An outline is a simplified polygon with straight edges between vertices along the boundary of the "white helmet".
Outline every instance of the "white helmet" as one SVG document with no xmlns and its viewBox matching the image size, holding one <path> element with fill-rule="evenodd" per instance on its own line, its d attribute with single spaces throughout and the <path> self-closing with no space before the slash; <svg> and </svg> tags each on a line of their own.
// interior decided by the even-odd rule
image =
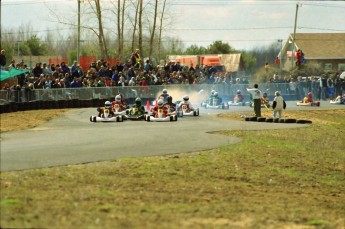
<svg viewBox="0 0 345 229">
<path fill-rule="evenodd" d="M 211 95 L 214 95 L 215 91 L 216 90 L 211 90 Z"/>
<path fill-rule="evenodd" d="M 183 98 L 183 100 L 188 101 L 189 100 L 189 96 L 187 95 L 186 94 Z"/>
<path fill-rule="evenodd" d="M 237 94 L 241 94 L 241 91 L 239 90 L 237 90 Z"/>
<path fill-rule="evenodd" d="M 105 104 L 105 108 L 108 108 L 108 110 L 111 106 L 111 102 L 110 101 L 106 101 Z"/>
<path fill-rule="evenodd" d="M 164 105 L 164 103 L 162 99 L 161 99 L 159 100 L 158 101 L 158 106 L 160 107 Z"/>
<path fill-rule="evenodd" d="M 167 92 L 168 94 L 167 89 L 163 89 L 162 93 L 163 91 L 163 94 L 167 94 Z"/>
<path fill-rule="evenodd" d="M 214 92 L 214 96 L 217 97 L 218 95 L 218 93 L 216 92 Z"/>
<path fill-rule="evenodd" d="M 121 96 L 120 95 L 116 95 L 115 100 L 117 101 L 121 101 Z"/>
</svg>

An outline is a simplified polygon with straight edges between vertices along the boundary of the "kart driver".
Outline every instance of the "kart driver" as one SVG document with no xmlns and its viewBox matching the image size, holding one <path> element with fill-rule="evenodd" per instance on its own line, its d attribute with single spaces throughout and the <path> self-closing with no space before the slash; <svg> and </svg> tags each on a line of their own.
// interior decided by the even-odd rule
<svg viewBox="0 0 345 229">
<path fill-rule="evenodd" d="M 183 97 L 183 101 L 181 101 L 180 105 L 179 103 L 179 107 L 181 110 L 183 106 L 186 106 L 187 107 L 186 111 L 188 112 L 192 110 L 194 110 L 194 108 L 192 106 L 191 102 L 189 101 L 189 97 L 190 96 L 186 95 Z"/>
<path fill-rule="evenodd" d="M 169 115 L 170 114 L 175 114 L 176 110 L 176 104 L 172 102 L 172 98 L 173 97 L 169 96 L 167 97 L 167 101 L 164 105 L 167 107 Z"/>
<path fill-rule="evenodd" d="M 240 90 L 237 90 L 236 95 L 234 97 L 234 103 L 239 103 L 244 101 L 244 96 L 242 95 Z"/>
<path fill-rule="evenodd" d="M 158 99 L 162 99 L 164 104 L 165 103 L 167 102 L 167 98 L 169 95 L 167 91 L 167 89 L 163 89 L 162 93 L 159 97 Z"/>
<path fill-rule="evenodd" d="M 221 99 L 218 95 L 218 92 L 214 92 L 213 102 L 212 100 L 213 104 L 213 106 L 216 106 L 221 104 L 222 102 L 222 97 Z"/>
<path fill-rule="evenodd" d="M 159 101 L 158 99 L 157 105 L 151 110 L 154 117 L 159 117 L 159 114 L 162 113 L 162 117 L 166 117 L 168 114 L 168 109 L 164 104 L 163 100 L 161 98 Z"/>
<path fill-rule="evenodd" d="M 135 104 L 133 104 L 129 112 L 130 115 L 136 115 L 140 116 L 145 114 L 145 109 L 140 98 L 138 96 L 135 100 Z"/>
<path fill-rule="evenodd" d="M 217 92 L 215 90 L 211 90 L 211 94 L 208 98 L 208 104 L 211 105 L 213 104 L 214 93 Z"/>
<path fill-rule="evenodd" d="M 269 103 L 269 99 L 267 93 L 265 92 L 264 91 L 263 96 L 261 100 L 262 105 L 267 104 L 265 105 L 269 108 L 270 107 Z"/>
<path fill-rule="evenodd" d="M 120 95 L 116 95 L 115 99 L 116 100 L 112 102 L 112 104 L 114 111 L 119 112 L 120 112 L 126 109 L 126 108 L 125 104 L 121 101 L 121 95 L 119 94 Z"/>
<path fill-rule="evenodd" d="M 103 109 L 102 107 L 98 108 L 97 107 L 97 111 L 100 113 L 98 113 L 98 117 L 104 117 L 104 113 L 108 111 L 109 113 L 108 117 L 113 117 L 115 115 L 113 110 L 112 107 L 112 103 L 110 101 L 106 101 Z"/>
</svg>

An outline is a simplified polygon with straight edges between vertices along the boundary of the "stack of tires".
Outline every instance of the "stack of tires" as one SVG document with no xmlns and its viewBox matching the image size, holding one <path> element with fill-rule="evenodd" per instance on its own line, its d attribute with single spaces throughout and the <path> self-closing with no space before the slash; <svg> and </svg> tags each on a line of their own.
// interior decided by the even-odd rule
<svg viewBox="0 0 345 229">
<path fill-rule="evenodd" d="M 289 123 L 306 124 L 311 124 L 312 122 L 313 121 L 307 120 L 298 119 L 286 118 L 287 119 L 281 118 L 273 118 L 257 117 L 253 116 L 251 117 L 245 117 L 245 121 L 259 122 L 274 123 Z"/>
</svg>

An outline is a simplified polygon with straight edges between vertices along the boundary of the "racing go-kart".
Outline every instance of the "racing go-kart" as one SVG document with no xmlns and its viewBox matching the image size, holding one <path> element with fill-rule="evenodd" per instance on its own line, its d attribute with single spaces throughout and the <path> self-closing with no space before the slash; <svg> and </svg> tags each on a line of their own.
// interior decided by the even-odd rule
<svg viewBox="0 0 345 229">
<path fill-rule="evenodd" d="M 156 115 L 153 113 L 150 115 L 146 115 L 145 120 L 149 122 L 151 121 L 156 122 L 164 122 L 177 121 L 177 115 L 175 114 L 165 115 L 163 111 L 163 109 L 158 109 Z"/>
<path fill-rule="evenodd" d="M 229 109 L 229 107 L 228 103 L 219 103 L 217 98 L 212 98 L 214 99 L 210 99 L 206 102 L 202 102 L 201 105 L 203 107 L 206 109 Z"/>
<path fill-rule="evenodd" d="M 90 122 L 123 122 L 123 117 L 120 115 L 112 115 L 110 114 L 110 110 L 107 108 L 106 107 L 103 111 L 103 114 L 100 116 L 90 116 Z"/>
<path fill-rule="evenodd" d="M 126 110 L 126 114 L 125 117 L 130 120 L 137 121 L 141 120 L 145 120 L 147 115 L 146 113 L 143 114 L 139 113 L 138 109 L 139 108 L 133 107 Z"/>
<path fill-rule="evenodd" d="M 177 110 L 177 113 L 178 117 L 189 116 L 199 116 L 199 108 L 195 108 L 191 109 L 187 104 L 181 104 Z"/>
</svg>

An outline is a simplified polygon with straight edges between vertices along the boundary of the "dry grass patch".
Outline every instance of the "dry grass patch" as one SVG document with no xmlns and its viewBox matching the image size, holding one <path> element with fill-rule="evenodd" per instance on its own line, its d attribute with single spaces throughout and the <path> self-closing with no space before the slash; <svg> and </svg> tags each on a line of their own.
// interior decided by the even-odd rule
<svg viewBox="0 0 345 229">
<path fill-rule="evenodd" d="M 344 152 L 345 144 L 344 132 L 345 114 L 343 110 L 333 111 L 289 111 L 285 114 L 295 118 L 313 120 L 313 124 L 305 128 L 263 131 L 228 131 L 222 133 L 242 137 L 243 141 L 235 145 L 226 146 L 205 152 L 156 157 L 122 159 L 113 161 L 43 169 L 1 173 L 1 191 L 0 195 L 1 219 L 1 227 L 38 228 L 195 228 L 344 228 L 345 222 L 345 156 Z M 225 118 L 235 118 L 241 120 L 240 115 L 230 114 Z"/>
</svg>

